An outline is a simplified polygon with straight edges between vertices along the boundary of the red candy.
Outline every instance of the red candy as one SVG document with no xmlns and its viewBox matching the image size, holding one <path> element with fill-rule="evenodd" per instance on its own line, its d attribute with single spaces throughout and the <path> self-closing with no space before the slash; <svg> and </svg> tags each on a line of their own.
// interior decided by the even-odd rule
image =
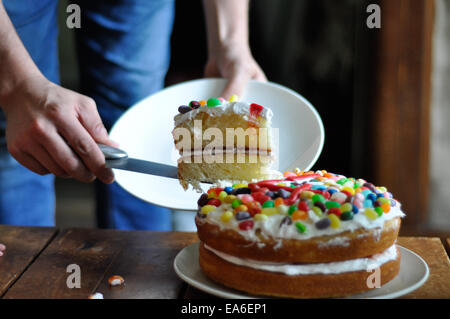
<svg viewBox="0 0 450 319">
<path fill-rule="evenodd" d="M 265 201 L 271 200 L 271 197 L 265 195 L 265 194 L 261 192 L 257 192 L 252 194 L 253 198 L 262 205 Z"/>
<path fill-rule="evenodd" d="M 298 209 L 306 212 L 309 210 L 308 204 L 304 201 L 300 201 L 298 205 Z"/>
<path fill-rule="evenodd" d="M 259 116 L 260 114 L 264 108 L 263 106 L 253 103 L 250 106 L 250 114 L 255 117 Z"/>
<path fill-rule="evenodd" d="M 255 215 L 260 213 L 262 208 L 260 203 L 256 201 L 252 202 L 247 204 L 248 210 L 248 211 L 252 217 Z"/>
<path fill-rule="evenodd" d="M 244 231 L 251 230 L 253 228 L 254 224 L 255 223 L 251 220 L 248 220 L 244 221 L 239 224 L 239 228 Z"/>
<path fill-rule="evenodd" d="M 208 201 L 208 205 L 213 205 L 217 207 L 218 207 L 222 204 L 220 200 L 218 199 L 215 198 L 211 199 Z"/>
<path fill-rule="evenodd" d="M 241 194 L 236 197 L 241 200 L 243 204 L 247 204 L 246 205 L 254 201 L 254 199 L 252 195 L 246 194 Z"/>
<path fill-rule="evenodd" d="M 324 198 L 328 200 L 331 196 L 331 194 L 327 191 L 323 191 L 322 194 L 324 197 Z"/>
<path fill-rule="evenodd" d="M 340 217 L 341 213 L 341 210 L 338 208 L 331 208 L 328 210 L 328 214 L 333 214 L 337 216 L 338 217 Z"/>
</svg>

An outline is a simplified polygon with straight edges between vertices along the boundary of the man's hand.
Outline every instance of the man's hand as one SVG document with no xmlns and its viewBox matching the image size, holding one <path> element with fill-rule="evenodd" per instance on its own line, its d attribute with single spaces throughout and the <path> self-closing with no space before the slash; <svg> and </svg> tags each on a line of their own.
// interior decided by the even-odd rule
<svg viewBox="0 0 450 319">
<path fill-rule="evenodd" d="M 209 57 L 205 70 L 205 77 L 223 77 L 229 80 L 222 94 L 223 98 L 228 98 L 234 94 L 241 96 L 248 81 L 251 79 L 266 81 L 264 73 L 254 59 L 250 51 L 248 37 L 248 0 L 203 0 L 206 15 L 208 42 L 208 53 Z"/>
<path fill-rule="evenodd" d="M 20 163 L 31 170 L 41 175 L 51 173 L 63 177 L 73 177 L 84 182 L 90 182 L 97 178 L 105 183 L 113 183 L 114 177 L 111 169 L 105 168 L 105 159 L 96 142 L 105 144 L 114 145 L 109 139 L 107 132 L 98 114 L 95 102 L 90 98 L 59 86 L 49 81 L 42 76 L 35 76 L 25 80 L 2 100 L 2 106 L 7 118 L 6 136 L 9 153 Z"/>
<path fill-rule="evenodd" d="M 242 97 L 243 90 L 250 79 L 262 81 L 267 81 L 266 76 L 252 56 L 249 50 L 245 47 L 242 48 L 232 47 L 220 50 L 213 55 L 210 56 L 205 68 L 205 77 L 222 77 L 229 80 L 222 94 L 223 97 L 227 99 L 234 94 Z"/>
</svg>

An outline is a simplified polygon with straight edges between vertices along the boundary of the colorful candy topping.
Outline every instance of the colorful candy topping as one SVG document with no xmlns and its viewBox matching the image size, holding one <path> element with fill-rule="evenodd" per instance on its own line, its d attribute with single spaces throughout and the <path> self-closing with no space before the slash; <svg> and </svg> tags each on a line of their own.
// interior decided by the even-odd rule
<svg viewBox="0 0 450 319">
<path fill-rule="evenodd" d="M 183 105 L 179 106 L 178 111 L 179 113 L 184 114 L 204 106 L 209 107 L 218 107 L 223 105 L 227 103 L 227 101 L 222 97 L 217 98 L 211 98 L 207 100 L 194 101 L 190 101 L 189 105 Z M 254 103 L 250 105 L 250 113 L 253 117 L 257 118 L 261 113 L 264 108 L 263 106 Z M 236 95 L 232 95 L 229 99 L 228 102 L 237 102 L 240 98 Z"/>
<path fill-rule="evenodd" d="M 223 188 L 214 187 L 209 190 L 207 194 L 202 194 L 198 201 L 199 210 L 198 217 L 205 218 L 209 213 L 220 209 L 220 220 L 224 223 L 230 223 L 233 219 L 239 229 L 247 231 L 262 223 L 268 222 L 272 216 L 284 216 L 279 223 L 279 227 L 295 227 L 296 231 L 301 234 L 308 233 L 308 229 L 325 230 L 329 228 L 338 229 L 345 223 L 354 220 L 358 214 L 369 222 L 374 221 L 391 211 L 398 203 L 392 196 L 385 187 L 377 187 L 361 179 L 347 178 L 341 175 L 333 174 L 326 171 L 308 172 L 297 170 L 293 172 L 284 172 L 284 179 L 264 181 L 246 184 L 237 184 Z M 225 210 L 221 209 L 224 204 Z"/>
</svg>

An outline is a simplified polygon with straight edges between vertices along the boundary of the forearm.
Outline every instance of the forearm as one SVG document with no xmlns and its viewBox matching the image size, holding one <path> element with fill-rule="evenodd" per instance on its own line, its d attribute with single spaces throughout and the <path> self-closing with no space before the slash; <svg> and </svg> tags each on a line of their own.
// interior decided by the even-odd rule
<svg viewBox="0 0 450 319">
<path fill-rule="evenodd" d="M 33 76 L 42 76 L 39 70 L 32 60 L 17 34 L 15 29 L 8 16 L 1 0 L 0 1 L 0 103 L 4 108 L 5 101 L 14 90 L 17 87 L 26 79 Z"/>
<path fill-rule="evenodd" d="M 249 0 L 203 0 L 206 18 L 208 42 L 208 50 L 210 55 L 216 52 L 226 46 L 239 46 L 248 48 L 248 12 Z"/>
</svg>

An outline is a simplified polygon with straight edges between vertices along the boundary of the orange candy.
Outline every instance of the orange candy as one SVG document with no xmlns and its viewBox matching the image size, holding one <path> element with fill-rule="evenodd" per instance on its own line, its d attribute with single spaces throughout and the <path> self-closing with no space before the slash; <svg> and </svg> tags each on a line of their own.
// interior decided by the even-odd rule
<svg viewBox="0 0 450 319">
<path fill-rule="evenodd" d="M 284 200 L 280 197 L 279 197 L 277 198 L 276 198 L 274 202 L 275 206 L 276 207 L 277 207 L 284 204 Z"/>
<path fill-rule="evenodd" d="M 295 210 L 291 217 L 293 221 L 298 220 L 304 220 L 308 218 L 308 214 L 305 211 L 301 210 Z"/>
<path fill-rule="evenodd" d="M 388 213 L 389 212 L 391 208 L 389 204 L 387 203 L 383 204 L 382 203 L 381 207 L 384 213 Z"/>
<path fill-rule="evenodd" d="M 247 204 L 248 208 L 248 212 L 253 216 L 260 213 L 262 208 L 260 203 L 256 201 L 255 201 Z"/>
</svg>

